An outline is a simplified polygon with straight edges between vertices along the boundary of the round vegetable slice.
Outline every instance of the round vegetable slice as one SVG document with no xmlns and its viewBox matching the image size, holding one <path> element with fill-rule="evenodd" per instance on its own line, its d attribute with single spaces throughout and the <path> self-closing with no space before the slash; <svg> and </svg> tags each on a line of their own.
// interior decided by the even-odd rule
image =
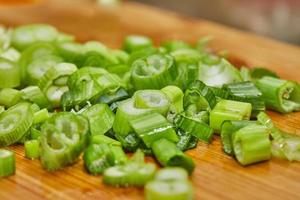
<svg viewBox="0 0 300 200">
<path fill-rule="evenodd" d="M 12 144 L 18 141 L 25 134 L 32 124 L 33 122 L 33 112 L 30 103 L 22 102 L 24 103 L 19 103 L 12 107 L 7 110 L 0 115 L 0 146 L 7 146 Z"/>
<path fill-rule="evenodd" d="M 0 57 L 0 88 L 9 88 L 18 87 L 20 84 L 20 71 L 18 66 L 13 62 L 7 59 L 3 58 Z"/>
<path fill-rule="evenodd" d="M 187 181 L 151 181 L 145 186 L 146 198 L 148 200 L 192 200 L 193 198 L 193 190 L 191 184 Z"/>
<path fill-rule="evenodd" d="M 0 149 L 0 178 L 10 176 L 14 174 L 15 172 L 15 156 L 14 152 L 12 152 L 8 150 Z"/>
</svg>

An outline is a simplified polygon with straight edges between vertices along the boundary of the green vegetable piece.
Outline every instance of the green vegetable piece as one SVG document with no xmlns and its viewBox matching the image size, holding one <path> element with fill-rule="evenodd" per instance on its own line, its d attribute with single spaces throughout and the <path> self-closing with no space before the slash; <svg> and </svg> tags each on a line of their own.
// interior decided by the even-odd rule
<svg viewBox="0 0 300 200">
<path fill-rule="evenodd" d="M 18 68 L 17 64 L 7 59 L 3 58 L 0 57 L 0 88 L 11 88 L 18 87 L 20 84 L 21 79 L 19 67 Z"/>
<path fill-rule="evenodd" d="M 131 53 L 138 50 L 150 47 L 152 47 L 152 42 L 150 38 L 144 36 L 134 35 L 130 35 L 132 36 L 127 36 L 124 41 L 123 45 L 123 49 L 129 53 Z"/>
<path fill-rule="evenodd" d="M 204 59 L 200 62 L 199 67 L 199 72 L 198 79 L 202 81 L 207 85 L 209 86 L 220 87 L 224 84 L 232 83 L 237 82 L 241 82 L 242 80 L 241 76 L 238 70 L 233 66 L 226 60 L 222 58 L 217 60 L 213 62 L 215 63 L 210 63 L 206 60 Z"/>
<path fill-rule="evenodd" d="M 215 106 L 217 102 L 215 95 L 212 90 L 208 87 L 202 82 L 198 80 L 197 80 L 193 82 L 189 85 L 189 86 L 185 93 L 184 98 L 184 107 L 187 108 L 191 105 L 196 105 L 198 111 L 209 110 L 213 109 Z"/>
<path fill-rule="evenodd" d="M 116 134 L 121 136 L 125 136 L 132 132 L 133 130 L 129 122 L 142 116 L 146 115 L 146 114 L 155 112 L 154 110 L 150 109 L 140 109 L 135 107 L 133 99 L 129 99 L 120 103 L 117 110 L 115 120 L 113 125 L 113 129 Z"/>
<path fill-rule="evenodd" d="M 135 102 L 135 106 L 136 108 L 147 109 L 153 109 L 157 111 L 159 113 L 164 116 L 166 116 L 168 111 L 169 111 L 170 103 L 168 98 L 162 91 L 156 90 L 138 90 L 140 91 L 136 91 L 133 97 L 133 98 Z"/>
<path fill-rule="evenodd" d="M 37 140 L 29 140 L 24 143 L 25 151 L 25 157 L 29 159 L 38 159 L 40 156 L 40 142 Z"/>
<path fill-rule="evenodd" d="M 41 123 L 47 120 L 50 116 L 50 115 L 47 109 L 44 108 L 44 109 L 38 111 L 34 113 L 34 118 L 33 123 L 34 125 L 37 124 Z"/>
<path fill-rule="evenodd" d="M 176 166 L 184 168 L 190 174 L 192 173 L 195 167 L 195 165 L 192 159 L 184 154 L 182 151 L 177 148 L 175 144 L 170 141 L 166 139 L 162 138 L 162 139 L 155 141 L 152 146 L 152 150 L 155 156 L 159 163 L 163 166 Z"/>
<path fill-rule="evenodd" d="M 244 127 L 252 124 L 256 124 L 258 122 L 254 121 L 243 120 L 237 121 L 233 121 L 227 120 L 229 121 L 225 121 L 222 123 L 221 132 L 221 140 L 223 147 L 224 152 L 229 155 L 233 155 L 234 154 L 233 150 L 232 137 L 233 133 Z"/>
<path fill-rule="evenodd" d="M 86 116 L 89 121 L 91 134 L 94 135 L 100 135 L 104 134 L 112 128 L 114 121 L 115 116 L 114 115 L 112 111 L 109 108 L 107 104 L 96 104 L 90 107 L 82 113 L 85 117 Z"/>
<path fill-rule="evenodd" d="M 147 57 L 141 58 L 135 61 L 132 65 L 131 77 L 133 86 L 136 90 L 147 89 L 160 89 L 166 86 L 171 84 L 175 79 L 177 77 L 178 71 L 174 62 L 174 58 L 168 55 L 159 54 L 155 54 Z"/>
<path fill-rule="evenodd" d="M 13 31 L 11 41 L 12 39 L 12 45 L 19 50 L 23 50 L 27 47 L 35 43 L 40 42 L 53 42 L 57 39 L 58 35 L 57 29 L 52 26 L 44 24 L 31 24 L 33 25 L 28 25 L 20 26 L 14 29 Z"/>
<path fill-rule="evenodd" d="M 207 143 L 210 143 L 211 141 L 213 136 L 214 130 L 205 123 L 194 120 L 193 119 L 188 117 L 181 114 L 182 115 L 177 115 L 177 116 L 174 120 L 174 122 L 175 126 L 186 133 L 196 137 L 196 138 L 201 140 Z"/>
<path fill-rule="evenodd" d="M 31 108 L 31 104 L 24 102 L 23 103 L 19 103 L 0 114 L 0 146 L 7 146 L 15 143 L 21 138 L 22 138 L 31 126 L 33 122 L 33 112 Z"/>
<path fill-rule="evenodd" d="M 60 169 L 75 162 L 87 144 L 89 135 L 89 126 L 88 122 L 84 117 L 70 113 L 65 112 L 61 112 L 53 115 L 41 126 L 41 136 L 40 140 L 41 144 L 41 161 L 43 168 L 49 171 L 52 171 Z"/>
<path fill-rule="evenodd" d="M 250 119 L 252 107 L 250 103 L 246 103 L 242 102 L 227 100 L 220 100 L 211 112 L 210 115 L 210 126 L 214 129 L 216 133 L 220 133 L 222 123 L 227 120 L 248 120 Z"/>
<path fill-rule="evenodd" d="M 292 81 L 288 81 L 266 76 L 256 81 L 256 85 L 261 92 L 267 108 L 283 113 L 289 113 L 291 112 L 300 110 L 300 85 L 297 83 Z"/>
<path fill-rule="evenodd" d="M 269 138 L 269 134 L 266 127 L 261 125 L 249 125 L 243 128 L 242 128 L 236 132 L 232 135 L 233 145 L 235 156 L 239 163 L 243 165 L 247 165 L 263 161 L 268 160 L 271 158 L 271 142 Z"/>
<path fill-rule="evenodd" d="M 8 108 L 15 105 L 21 101 L 21 95 L 22 95 L 20 91 L 15 89 L 9 88 L 4 88 L 0 90 L 0 105 L 2 105 Z"/>
<path fill-rule="evenodd" d="M 11 175 L 15 174 L 16 166 L 15 168 L 16 163 L 15 158 L 15 153 L 8 150 L 0 149 L 0 178 L 5 177 L 11 176 Z"/>
<path fill-rule="evenodd" d="M 147 147 L 150 148 L 153 143 L 158 140 L 162 138 L 168 139 L 169 140 L 173 142 L 178 142 L 178 136 L 177 136 L 175 131 L 173 128 L 172 124 L 169 123 L 166 118 L 165 118 L 161 115 L 157 113 L 152 113 L 130 121 L 130 123 L 133 128 L 135 132 L 142 140 Z"/>
<path fill-rule="evenodd" d="M 229 95 L 228 99 L 238 101 L 251 103 L 252 107 L 252 117 L 254 114 L 254 116 L 258 114 L 260 112 L 265 110 L 265 103 L 263 97 L 262 99 L 262 94 L 256 87 L 252 82 L 247 81 L 247 82 L 234 83 L 228 84 L 223 86 L 224 89 L 228 91 Z"/>
<path fill-rule="evenodd" d="M 178 167 L 165 167 L 167 168 L 163 168 L 156 172 L 156 174 L 154 180 L 163 181 L 184 181 L 188 180 L 188 175 L 187 171 L 182 168 Z"/>
<path fill-rule="evenodd" d="M 140 151 L 138 150 L 128 162 L 123 165 L 119 165 L 112 167 L 108 168 L 104 173 L 103 179 L 104 183 L 109 185 L 125 187 L 130 186 L 136 186 L 140 187 L 144 185 L 154 177 L 156 169 L 155 165 L 152 163 L 144 163 L 144 154 Z"/>
<path fill-rule="evenodd" d="M 21 90 L 22 96 L 23 99 L 31 102 L 36 104 L 41 108 L 47 108 L 49 105 L 48 99 L 46 97 L 43 92 L 42 92 L 38 86 L 29 86 Z"/>
<path fill-rule="evenodd" d="M 193 198 L 193 190 L 192 185 L 188 181 L 184 181 L 180 180 L 181 181 L 152 181 L 146 184 L 145 191 L 146 200 L 192 200 Z"/>
<path fill-rule="evenodd" d="M 102 174 L 107 167 L 113 166 L 114 162 L 114 156 L 111 151 L 109 145 L 108 145 L 104 143 L 102 144 L 93 144 L 88 147 L 85 151 L 83 157 L 85 167 L 90 174 L 97 175 Z"/>
</svg>

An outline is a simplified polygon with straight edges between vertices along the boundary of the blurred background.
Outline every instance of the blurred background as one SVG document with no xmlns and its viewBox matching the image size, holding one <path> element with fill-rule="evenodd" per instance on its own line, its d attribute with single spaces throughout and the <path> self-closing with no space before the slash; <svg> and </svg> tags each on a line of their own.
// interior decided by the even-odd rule
<svg viewBox="0 0 300 200">
<path fill-rule="evenodd" d="M 300 45 L 300 0 L 134 0 L 140 2 L 175 11 L 182 14 L 195 17 L 203 18 L 227 25 L 236 27 L 245 30 L 268 36 L 273 38 Z"/>
<path fill-rule="evenodd" d="M 202 18 L 221 23 L 228 26 L 232 26 L 240 29 L 252 32 L 274 38 L 280 40 L 298 45 L 300 45 L 300 0 L 122 0 L 72 0 L 75 1 L 92 1 L 97 3 L 101 6 L 117 6 L 127 1 L 134 1 L 169 10 L 175 11 L 176 13 L 197 18 Z M 48 1 L 46 0 L 0 0 L 0 3 L 14 3 L 40 1 Z"/>
</svg>

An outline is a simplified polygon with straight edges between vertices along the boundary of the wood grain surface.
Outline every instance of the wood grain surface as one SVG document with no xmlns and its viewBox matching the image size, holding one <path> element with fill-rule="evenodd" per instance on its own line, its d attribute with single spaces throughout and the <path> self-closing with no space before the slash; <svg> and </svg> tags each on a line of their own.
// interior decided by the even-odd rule
<svg viewBox="0 0 300 200">
<path fill-rule="evenodd" d="M 35 4 L 9 5 L 0 4 L 0 23 L 10 26 L 32 23 L 51 23 L 61 30 L 76 35 L 79 41 L 98 40 L 112 47 L 120 47 L 121 42 L 127 34 L 144 34 L 154 39 L 156 44 L 163 40 L 170 39 L 182 39 L 189 42 L 195 42 L 200 36 L 211 35 L 215 37 L 210 46 L 214 51 L 228 49 L 231 60 L 237 65 L 262 66 L 274 70 L 283 78 L 296 80 L 300 82 L 300 48 L 274 41 L 269 39 L 239 31 L 207 21 L 191 19 L 169 12 L 127 1 L 123 6 L 116 8 L 102 8 L 91 2 L 76 0 L 70 1 L 50 0 L 52 1 L 39 1 Z M 187 152 L 196 161 L 196 170 L 191 178 L 195 189 L 195 199 L 279 199 L 300 199 L 300 163 L 283 161 L 276 159 L 247 167 L 243 167 L 230 157 L 223 153 L 219 138 L 216 136 L 211 145 L 207 145 L 200 142 L 197 148 Z M 84 171 L 82 161 L 63 170 L 52 173 L 44 171 L 38 160 L 30 161 L 24 158 L 23 146 L 13 146 L 8 148 L 15 151 L 17 156 L 17 168 L 16 175 L 0 181 L 0 199 L 93 199 L 108 200 L 119 199 L 143 199 L 143 190 L 135 188 L 115 188 L 103 185 L 100 176 L 90 176 Z M 288 132 L 300 135 L 300 113 L 294 113 L 285 115 L 269 112 L 278 127 Z M 152 158 L 147 158 L 148 162 L 153 162 Z"/>
</svg>

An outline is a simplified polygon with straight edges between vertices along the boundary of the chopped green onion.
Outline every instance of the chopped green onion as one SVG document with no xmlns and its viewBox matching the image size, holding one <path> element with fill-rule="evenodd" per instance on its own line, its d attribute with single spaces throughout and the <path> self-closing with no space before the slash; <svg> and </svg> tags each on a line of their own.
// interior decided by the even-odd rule
<svg viewBox="0 0 300 200">
<path fill-rule="evenodd" d="M 131 53 L 138 50 L 143 49 L 150 47 L 152 47 L 152 43 L 151 39 L 143 36 L 135 35 L 130 35 L 132 36 L 127 36 L 124 41 L 123 45 L 123 49 L 129 53 Z"/>
<path fill-rule="evenodd" d="M 91 144 L 101 144 L 103 143 L 111 145 L 120 146 L 121 146 L 121 143 L 118 141 L 107 136 L 103 135 L 102 135 L 96 134 L 98 135 L 92 135 L 90 141 Z"/>
<path fill-rule="evenodd" d="M 8 108 L 15 105 L 20 102 L 21 98 L 21 94 L 22 95 L 20 91 L 15 89 L 9 88 L 4 88 L 0 90 L 0 105 L 2 105 Z"/>
<path fill-rule="evenodd" d="M 298 135 L 294 135 L 283 133 L 281 133 L 282 136 L 285 142 L 285 144 L 289 150 L 288 158 L 286 155 L 287 155 L 287 151 L 284 151 L 284 148 L 282 148 L 281 142 L 277 140 L 273 140 L 272 143 L 272 156 L 284 159 L 288 159 L 290 161 L 300 161 L 300 138 Z"/>
<path fill-rule="evenodd" d="M 253 68 L 250 70 L 251 78 L 255 80 L 256 79 L 260 79 L 264 77 L 265 76 L 273 77 L 275 78 L 279 78 L 279 76 L 275 73 L 265 68 L 256 67 L 254 68 Z"/>
<path fill-rule="evenodd" d="M 5 58 L 14 62 L 17 62 L 20 58 L 21 54 L 17 50 L 13 48 L 10 48 L 4 51 L 5 52 L 0 52 L 0 57 Z"/>
<path fill-rule="evenodd" d="M 31 104 L 24 102 L 23 103 L 19 103 L 12 107 L 11 107 L 0 115 L 0 146 L 7 146 L 13 144 L 23 137 L 24 135 L 28 130 L 31 126 L 33 122 L 33 112 L 31 108 Z"/>
<path fill-rule="evenodd" d="M 101 95 L 100 97 L 96 102 L 109 104 L 110 105 L 115 102 L 127 99 L 128 97 L 129 99 L 129 95 L 125 89 L 121 88 L 119 89 L 114 93 L 109 93 Z"/>
<path fill-rule="evenodd" d="M 36 159 L 40 157 L 40 142 L 37 140 L 29 140 L 24 143 L 25 151 L 25 157 L 31 159 Z"/>
<path fill-rule="evenodd" d="M 242 165 L 247 165 L 263 161 L 268 160 L 271 158 L 271 143 L 269 138 L 269 134 L 266 127 L 261 125 L 249 125 L 243 128 L 242 128 L 234 133 L 232 136 L 234 152 L 237 159 Z"/>
<path fill-rule="evenodd" d="M 160 181 L 156 180 L 158 181 L 152 181 L 146 184 L 145 191 L 146 200 L 192 200 L 193 198 L 193 189 L 191 184 L 187 181 Z"/>
<path fill-rule="evenodd" d="M 113 128 L 114 132 L 118 135 L 125 136 L 133 130 L 129 122 L 130 121 L 136 119 L 149 113 L 151 113 L 155 112 L 151 109 L 139 109 L 135 107 L 133 99 L 129 99 L 120 103 L 119 107 L 118 108 L 113 126 Z"/>
<path fill-rule="evenodd" d="M 111 145 L 110 148 L 111 151 L 114 156 L 114 165 L 118 165 L 125 164 L 127 161 L 127 157 L 121 146 Z"/>
<path fill-rule="evenodd" d="M 229 95 L 228 99 L 238 101 L 251 103 L 252 107 L 252 116 L 253 114 L 257 115 L 260 112 L 265 110 L 265 105 L 263 97 L 262 99 L 262 94 L 255 86 L 252 82 L 247 81 L 247 82 L 234 83 L 228 84 L 223 86 L 224 89 L 228 91 Z"/>
<path fill-rule="evenodd" d="M 142 141 L 141 140 L 135 133 L 131 132 L 132 133 L 128 133 L 125 137 L 124 135 L 116 134 L 115 137 L 119 140 L 122 145 L 122 147 L 126 149 L 127 151 L 132 152 L 136 151 L 141 145 Z"/>
<path fill-rule="evenodd" d="M 186 49 L 192 49 L 191 45 L 190 45 L 187 43 L 183 41 L 179 40 L 169 40 L 171 41 L 167 41 L 163 42 L 161 46 L 165 48 L 168 52 L 172 52 L 177 50 Z"/>
<path fill-rule="evenodd" d="M 46 95 L 47 98 L 50 103 L 51 101 L 51 104 L 50 109 L 51 107 L 54 108 L 58 108 L 60 106 L 61 102 L 62 95 L 68 91 L 68 87 L 66 86 L 50 86 L 47 90 L 45 95 Z"/>
<path fill-rule="evenodd" d="M 44 109 L 38 111 L 34 113 L 34 118 L 33 123 L 34 125 L 37 124 L 41 123 L 47 120 L 50 116 L 50 115 L 47 109 L 44 108 Z"/>
<path fill-rule="evenodd" d="M 90 107 L 82 113 L 89 121 L 90 131 L 92 135 L 100 135 L 104 134 L 109 130 L 112 128 L 114 121 L 115 116 L 108 106 L 107 104 L 96 104 Z"/>
<path fill-rule="evenodd" d="M 252 79 L 250 72 L 250 69 L 246 67 L 241 67 L 240 70 L 240 74 L 242 78 L 243 81 L 251 81 Z"/>
<path fill-rule="evenodd" d="M 197 121 L 194 120 L 181 114 L 182 115 L 177 115 L 177 116 L 174 121 L 175 126 L 186 133 L 196 137 L 196 138 L 201 140 L 207 143 L 210 143 L 212 139 L 214 131 L 212 128 L 211 128 L 205 123 Z"/>
<path fill-rule="evenodd" d="M 65 112 L 61 112 L 51 116 L 41 127 L 42 134 L 40 139 L 41 145 L 41 161 L 42 165 L 46 170 L 51 171 L 57 170 L 65 166 L 73 164 L 77 160 L 79 155 L 85 147 L 88 141 L 88 132 L 89 134 L 88 121 L 84 117 L 70 113 Z"/>
<path fill-rule="evenodd" d="M 287 113 L 300 110 L 300 85 L 294 82 L 290 81 L 283 80 L 271 77 L 264 77 L 256 81 L 256 85 L 261 92 L 262 92 L 263 98 L 266 104 L 267 108 L 283 113 Z"/>
<path fill-rule="evenodd" d="M 232 137 L 233 133 L 244 127 L 252 124 L 256 124 L 258 122 L 254 121 L 242 120 L 236 121 L 232 121 L 228 120 L 223 122 L 221 128 L 221 140 L 223 147 L 224 152 L 229 155 L 233 155 L 234 154 L 233 150 Z"/>
<path fill-rule="evenodd" d="M 177 148 L 175 144 L 170 141 L 166 139 L 162 138 L 163 139 L 158 140 L 153 143 L 152 148 L 154 154 L 159 163 L 163 166 L 176 166 L 181 167 L 187 170 L 188 173 L 190 174 L 194 171 L 195 165 L 192 159 L 184 154 L 182 151 Z"/>
<path fill-rule="evenodd" d="M 178 181 L 182 180 L 183 181 L 188 180 L 188 175 L 187 171 L 182 168 L 178 167 L 166 167 L 168 168 L 163 168 L 159 170 L 156 174 L 154 179 L 156 180 L 163 181 Z"/>
<path fill-rule="evenodd" d="M 15 167 L 16 163 L 15 158 L 15 153 L 8 150 L 0 149 L 0 178 L 5 177 L 11 176 L 11 175 L 15 174 L 16 166 Z"/>
<path fill-rule="evenodd" d="M 30 128 L 30 139 L 35 140 L 39 140 L 39 139 L 41 135 L 41 131 L 37 128 L 33 126 L 33 127 Z"/>
<path fill-rule="evenodd" d="M 103 180 L 105 184 L 109 184 L 109 185 L 126 187 L 129 186 L 142 186 L 144 185 L 154 177 L 155 172 L 156 168 L 154 164 L 150 163 L 144 163 L 144 155 L 139 149 L 128 162 L 123 165 L 116 165 L 118 166 L 111 167 L 106 170 L 105 169 Z"/>
<path fill-rule="evenodd" d="M 222 123 L 227 120 L 248 120 L 250 119 L 252 107 L 250 103 L 246 103 L 242 102 L 227 100 L 220 100 L 210 114 L 210 126 L 214 129 L 216 133 L 220 133 Z"/>
<path fill-rule="evenodd" d="M 169 140 L 173 142 L 178 142 L 178 138 L 174 129 L 173 128 L 172 124 L 169 123 L 166 118 L 165 118 L 161 115 L 157 113 L 150 113 L 150 114 L 142 116 L 136 119 L 130 121 L 130 123 L 134 130 L 137 135 L 141 138 L 145 145 L 149 148 L 156 141 L 162 138 L 168 139 Z"/>
<path fill-rule="evenodd" d="M 20 84 L 20 79 L 21 81 L 20 75 L 20 71 L 18 66 L 13 62 L 7 59 L 3 58 L 0 57 L 0 88 L 9 88 L 18 87 Z"/>
<path fill-rule="evenodd" d="M 136 92 L 135 93 L 133 97 L 133 98 L 135 102 L 135 106 L 136 108 L 147 109 L 153 109 L 164 116 L 166 116 L 170 106 L 170 103 L 168 98 L 162 91 L 156 90 L 140 90 Z"/>
<path fill-rule="evenodd" d="M 182 112 L 183 110 L 183 97 L 184 95 L 181 89 L 175 86 L 167 86 L 163 88 L 162 87 L 161 91 L 166 94 L 169 99 L 170 103 L 171 101 L 171 106 L 170 110 L 175 112 L 178 113 Z"/>
<path fill-rule="evenodd" d="M 191 104 L 196 105 L 198 111 L 201 111 L 209 109 L 210 110 L 214 108 L 217 102 L 217 101 L 213 92 L 213 91 L 202 82 L 198 80 L 197 80 L 193 82 L 189 85 L 189 86 L 185 93 L 184 100 L 184 107 L 186 108 L 191 105 Z"/>
<path fill-rule="evenodd" d="M 85 151 L 83 157 L 85 167 L 89 173 L 93 174 L 94 175 L 98 175 L 103 173 L 105 169 L 113 165 L 114 163 L 114 156 L 111 151 L 109 145 L 108 145 L 104 143 L 102 144 L 93 144 L 88 147 Z"/>
<path fill-rule="evenodd" d="M 199 64 L 199 74 L 198 79 L 204 82 L 206 85 L 211 86 L 220 87 L 224 84 L 232 83 L 237 82 L 241 82 L 242 80 L 241 76 L 238 70 L 233 66 L 226 60 L 222 58 L 217 60 L 217 61 L 213 63 L 209 63 L 207 60 L 203 59 L 202 60 Z"/>
<path fill-rule="evenodd" d="M 63 62 L 62 58 L 59 57 L 55 55 L 45 55 L 47 56 L 39 57 L 33 60 L 26 66 L 24 66 L 25 69 L 22 68 L 25 74 L 25 76 L 23 73 L 23 80 L 21 80 L 29 85 L 36 85 L 40 82 L 39 81 L 47 71 L 56 65 Z"/>
<path fill-rule="evenodd" d="M 155 54 L 147 57 L 136 60 L 132 65 L 131 78 L 133 86 L 136 90 L 145 89 L 160 89 L 172 83 L 177 76 L 178 72 L 175 65 L 173 57 L 167 55 L 159 54 Z"/>
<path fill-rule="evenodd" d="M 38 86 L 29 86 L 21 90 L 22 94 L 22 98 L 36 104 L 41 108 L 47 108 L 49 104 L 48 100 Z"/>
<path fill-rule="evenodd" d="M 20 26 L 13 30 L 12 37 L 12 45 L 18 49 L 23 50 L 27 47 L 35 43 L 40 42 L 54 42 L 58 36 L 58 33 L 56 29 L 52 26 L 44 24 L 31 24 L 33 25 L 28 25 Z"/>
<path fill-rule="evenodd" d="M 65 77 L 72 74 L 73 73 L 77 70 L 77 68 L 74 64 L 66 63 L 59 63 L 59 64 L 51 68 L 42 76 L 40 81 L 39 82 L 39 86 L 43 92 L 47 91 L 47 90 L 51 85 L 55 85 L 55 83 L 55 81 L 63 77 Z M 63 86 L 60 84 L 58 85 L 55 86 Z M 65 83 L 62 85 L 66 85 L 66 81 Z"/>
<path fill-rule="evenodd" d="M 272 137 L 273 141 L 272 144 L 273 142 L 274 147 L 276 147 L 276 151 L 278 152 L 290 161 L 296 160 L 295 159 L 295 155 L 297 155 L 297 151 L 298 151 L 293 144 L 291 145 L 288 143 L 285 137 L 282 136 L 284 135 L 281 131 L 275 127 L 272 121 L 268 115 L 266 113 L 262 112 L 257 116 L 258 121 L 262 124 L 267 127 Z M 273 147 L 273 153 L 275 149 Z"/>
<path fill-rule="evenodd" d="M 178 148 L 182 151 L 184 151 L 195 148 L 197 146 L 198 140 L 196 137 L 179 129 L 177 130 L 177 134 L 179 138 L 179 140 L 176 145 L 177 147 Z"/>
</svg>

